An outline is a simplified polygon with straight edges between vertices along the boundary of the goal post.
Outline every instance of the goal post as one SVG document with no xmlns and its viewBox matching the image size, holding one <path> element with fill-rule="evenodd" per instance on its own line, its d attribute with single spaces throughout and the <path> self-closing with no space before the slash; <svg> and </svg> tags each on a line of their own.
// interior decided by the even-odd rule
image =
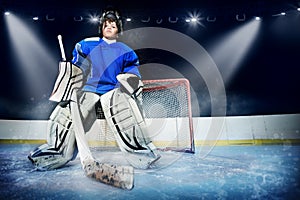
<svg viewBox="0 0 300 200">
<path fill-rule="evenodd" d="M 194 141 L 194 134 L 192 117 L 191 100 L 190 85 L 188 80 L 184 78 L 179 78 L 177 79 L 167 79 L 143 80 L 144 86 L 142 94 L 142 105 L 148 132 L 154 144 L 161 150 L 170 150 L 193 153 L 195 152 Z M 110 130 L 105 120 L 100 106 L 96 107 L 97 114 L 97 118 L 96 122 L 87 134 L 87 136 L 90 146 L 97 147 L 117 147 L 117 145 L 113 134 Z"/>
</svg>

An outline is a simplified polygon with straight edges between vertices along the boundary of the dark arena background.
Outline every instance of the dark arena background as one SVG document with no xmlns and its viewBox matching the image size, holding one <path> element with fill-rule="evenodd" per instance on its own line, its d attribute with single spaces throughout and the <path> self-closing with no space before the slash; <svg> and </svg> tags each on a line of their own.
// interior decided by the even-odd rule
<svg viewBox="0 0 300 200">
<path fill-rule="evenodd" d="M 0 90 L 0 199 L 173 199 L 296 199 L 300 194 L 300 19 L 300 0 L 215 0 L 169 1 L 75 0 L 71 1 L 57 0 L 0 0 L 0 45 L 1 49 Z M 118 9 L 122 17 L 124 32 L 118 39 L 134 49 L 140 60 L 140 70 L 144 80 L 171 79 L 187 79 L 190 85 L 191 111 L 189 130 L 180 131 L 177 127 L 179 119 L 170 120 L 169 124 L 159 128 L 158 140 L 169 139 L 173 133 L 179 143 L 186 138 L 193 153 L 166 151 L 162 152 L 162 158 L 153 169 L 145 170 L 135 170 L 135 187 L 130 191 L 126 191 L 93 181 L 85 176 L 78 157 L 65 167 L 55 170 L 42 172 L 35 170 L 27 158 L 30 151 L 46 141 L 47 124 L 49 117 L 58 102 L 49 101 L 59 70 L 59 63 L 62 59 L 57 37 L 61 34 L 67 59 L 71 61 L 73 48 L 77 42 L 85 38 L 98 36 L 98 23 L 102 11 L 110 7 Z M 118 148 L 114 152 L 100 151 L 92 152 L 104 161 L 124 164 L 126 160 Z M 164 102 L 168 102 L 168 98 L 159 94 L 152 99 L 162 98 Z M 170 108 L 180 108 L 181 103 L 179 99 Z M 99 130 L 95 128 L 86 134 L 93 134 Z M 155 112 L 150 106 L 149 113 Z"/>
<path fill-rule="evenodd" d="M 72 51 L 76 42 L 86 37 L 97 35 L 98 28 L 97 23 L 93 23 L 92 18 L 100 15 L 103 9 L 111 5 L 120 9 L 124 20 L 124 29 L 129 30 L 142 27 L 158 27 L 167 28 L 184 34 L 199 43 L 213 60 L 221 74 L 226 92 L 227 102 L 226 115 L 230 116 L 299 113 L 300 109 L 299 84 L 299 58 L 300 34 L 298 1 L 282 1 L 278 0 L 270 1 L 257 0 L 251 1 L 175 1 L 171 3 L 163 1 L 142 2 L 138 1 L 63 1 L 47 0 L 42 2 L 38 1 L 1 0 L 1 45 L 2 49 L 1 68 L 1 96 L 0 103 L 1 119 L 47 119 L 53 108 L 48 101 L 57 73 L 57 67 L 60 57 L 57 35 L 62 34 L 67 59 L 72 60 Z M 193 68 L 190 63 L 178 55 L 164 50 L 147 48 L 137 50 L 141 64 L 156 63 L 168 66 L 170 70 L 166 72 L 146 70 L 143 75 L 145 79 L 160 78 L 166 78 L 182 76 L 189 80 L 194 91 L 201 112 L 194 112 L 195 116 L 211 116 L 209 91 L 201 76 Z M 189 23 L 184 20 L 193 17 L 198 21 Z M 254 24 L 250 24 L 255 17 L 261 17 Z M 5 16 L 6 10 L 10 12 L 11 16 Z M 168 73 L 174 71 L 179 73 Z M 126 20 L 130 17 L 131 21 Z"/>
</svg>

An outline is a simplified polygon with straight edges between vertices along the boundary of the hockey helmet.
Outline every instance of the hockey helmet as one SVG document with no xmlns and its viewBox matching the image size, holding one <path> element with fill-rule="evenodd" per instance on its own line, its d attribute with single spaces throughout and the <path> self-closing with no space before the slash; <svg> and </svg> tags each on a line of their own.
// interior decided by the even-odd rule
<svg viewBox="0 0 300 200">
<path fill-rule="evenodd" d="M 121 16 L 120 16 L 118 11 L 114 10 L 106 10 L 108 11 L 104 11 L 100 19 L 99 28 L 99 33 L 101 37 L 103 36 L 102 34 L 102 30 L 103 24 L 106 22 L 104 21 L 110 20 L 115 22 L 117 26 L 118 30 L 118 33 L 122 33 L 123 29 L 122 21 Z"/>
</svg>

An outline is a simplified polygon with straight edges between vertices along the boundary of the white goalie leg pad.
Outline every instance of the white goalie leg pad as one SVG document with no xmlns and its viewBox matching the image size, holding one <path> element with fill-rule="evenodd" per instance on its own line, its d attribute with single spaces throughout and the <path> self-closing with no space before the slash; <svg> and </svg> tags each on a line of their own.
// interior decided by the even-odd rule
<svg viewBox="0 0 300 200">
<path fill-rule="evenodd" d="M 127 152 L 131 154 L 139 154 L 138 158 L 136 157 L 132 159 L 132 156 L 129 156 L 129 161 L 134 167 L 141 168 L 148 168 L 154 161 L 158 160 L 160 156 L 155 153 L 157 148 L 152 144 L 147 132 L 145 121 L 137 104 L 135 100 L 125 93 L 121 92 L 119 88 L 117 88 L 101 96 L 101 103 L 105 117 L 109 126 L 114 134 L 119 147 L 123 152 Z M 139 157 L 143 155 L 143 158 Z"/>
<path fill-rule="evenodd" d="M 59 106 L 57 107 L 57 111 L 53 113 L 50 117 L 50 128 L 48 129 L 50 133 L 48 135 L 50 136 L 49 141 L 50 141 L 49 145 L 54 146 L 68 161 L 72 160 L 76 157 L 77 153 L 75 150 L 77 151 L 76 147 L 75 136 L 72 124 L 70 105 L 69 106 L 69 102 L 67 105 L 63 105 L 63 107 Z"/>
<path fill-rule="evenodd" d="M 30 153 L 28 157 L 38 169 L 43 170 L 49 170 L 58 168 L 64 165 L 75 158 L 77 154 L 77 148 L 75 139 L 75 135 L 72 127 L 72 123 L 70 109 L 69 104 L 67 101 L 65 104 L 59 103 L 50 116 L 47 134 L 47 144 L 42 145 Z"/>
<path fill-rule="evenodd" d="M 139 110 L 136 105 L 133 99 L 132 99 L 127 95 L 125 93 L 121 93 L 119 89 L 115 89 L 101 96 L 101 103 L 104 113 L 104 114 L 109 126 L 112 130 L 116 137 L 118 143 L 120 147 L 127 151 L 133 152 L 136 151 L 147 150 L 146 143 L 146 137 L 145 139 L 139 135 L 136 134 L 136 131 L 132 131 L 137 127 L 135 126 L 141 124 L 144 122 Z"/>
<path fill-rule="evenodd" d="M 49 125 L 47 131 L 47 144 L 42 145 L 31 152 L 28 157 L 36 167 L 40 170 L 47 170 L 59 168 L 75 158 L 77 154 L 77 148 L 75 139 L 75 135 L 73 130 L 70 109 L 69 101 L 75 89 L 81 88 L 83 84 L 83 74 L 80 68 L 76 66 L 69 62 L 59 62 L 59 73 L 52 92 L 50 99 L 52 101 L 60 102 L 54 110 L 51 115 L 49 121 Z"/>
<path fill-rule="evenodd" d="M 71 115 L 69 106 L 67 102 L 66 101 L 65 105 L 61 103 L 56 106 L 56 107 L 51 114 L 49 118 L 49 122 L 47 136 L 47 140 L 49 145 L 57 146 L 56 144 L 61 142 L 62 140 L 62 138 L 58 136 L 60 136 L 62 132 L 67 131 L 65 132 L 70 131 L 70 130 L 72 123 Z"/>
</svg>

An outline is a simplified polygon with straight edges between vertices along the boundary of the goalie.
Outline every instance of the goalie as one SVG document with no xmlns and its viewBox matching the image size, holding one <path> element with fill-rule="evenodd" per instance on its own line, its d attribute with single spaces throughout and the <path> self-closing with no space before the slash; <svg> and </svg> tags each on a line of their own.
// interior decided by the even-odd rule
<svg viewBox="0 0 300 200">
<path fill-rule="evenodd" d="M 73 51 L 73 55 L 72 64 L 64 62 L 65 65 L 70 67 L 69 72 L 73 73 L 77 70 L 77 75 L 80 75 L 76 66 L 80 68 L 84 78 L 66 83 L 68 85 L 64 91 L 54 91 L 52 97 L 56 95 L 61 97 L 60 102 L 54 110 L 50 117 L 47 138 L 47 144 L 42 145 L 30 153 L 28 157 L 37 168 L 41 170 L 46 170 L 55 169 L 63 166 L 70 161 L 76 158 L 77 152 L 75 133 L 73 127 L 74 123 L 82 125 L 86 133 L 89 129 L 96 119 L 95 106 L 100 101 L 108 124 L 114 134 L 119 147 L 121 151 L 126 153 L 126 158 L 134 167 L 143 168 L 147 168 L 160 157 L 150 139 L 147 131 L 142 113 L 140 99 L 143 86 L 138 68 L 139 64 L 138 58 L 135 52 L 122 42 L 117 42 L 118 34 L 122 32 L 122 21 L 117 11 L 109 10 L 104 12 L 100 20 L 99 29 L 100 37 L 87 38 L 77 43 Z M 70 101 L 74 101 L 78 104 L 80 117 L 72 117 L 73 112 L 70 106 Z M 82 86 L 78 91 L 75 86 L 82 80 Z M 71 99 L 71 92 L 76 92 L 76 99 Z M 81 119 L 75 121 L 74 118 Z"/>
</svg>

